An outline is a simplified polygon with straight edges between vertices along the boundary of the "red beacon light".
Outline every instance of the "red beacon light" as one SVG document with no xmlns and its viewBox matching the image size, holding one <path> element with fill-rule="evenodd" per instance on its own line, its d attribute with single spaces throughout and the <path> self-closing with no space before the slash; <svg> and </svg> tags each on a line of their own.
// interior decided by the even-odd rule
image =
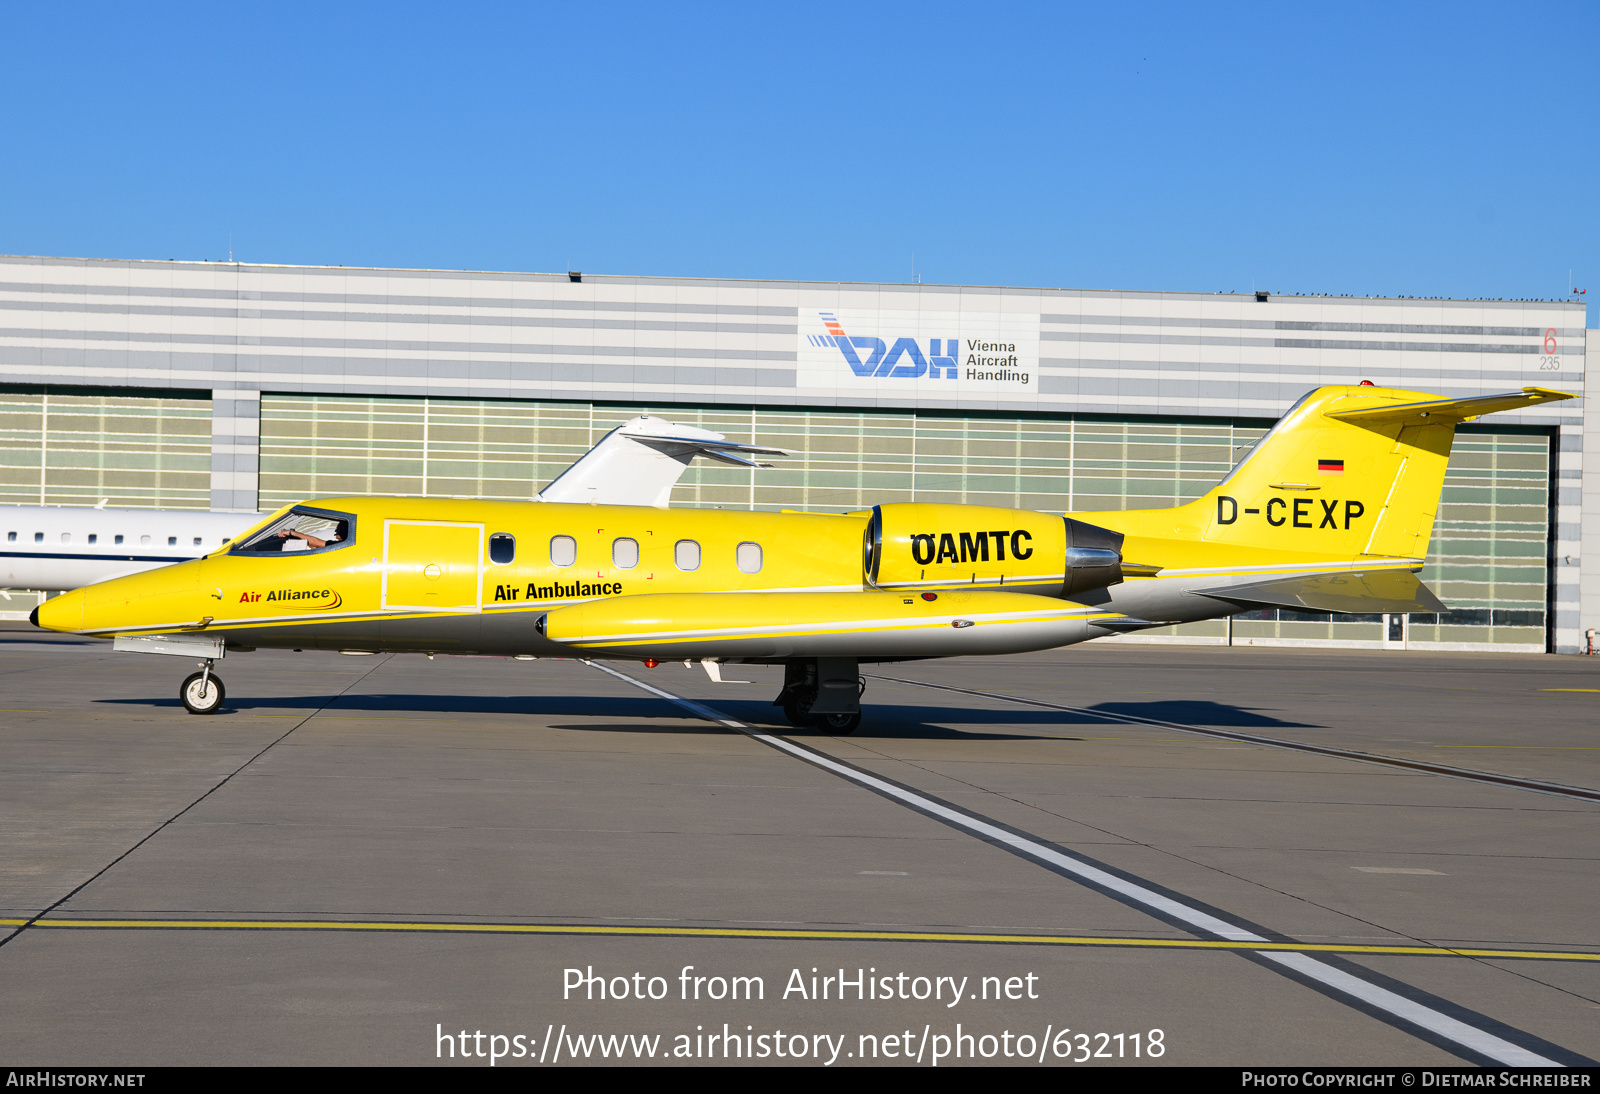
<svg viewBox="0 0 1600 1094">
<path fill-rule="evenodd" d="M 646 658 L 643 663 L 646 668 L 652 669 L 656 667 L 660 664 L 659 660 L 652 658 Z"/>
<path fill-rule="evenodd" d="M 1369 380 L 1363 380 L 1359 382 L 1359 386 L 1375 386 L 1373 382 Z"/>
</svg>

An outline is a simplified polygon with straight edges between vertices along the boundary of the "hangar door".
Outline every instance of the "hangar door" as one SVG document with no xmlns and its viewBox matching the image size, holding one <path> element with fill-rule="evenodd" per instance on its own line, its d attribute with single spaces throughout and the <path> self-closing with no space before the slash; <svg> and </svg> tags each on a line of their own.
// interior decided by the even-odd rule
<svg viewBox="0 0 1600 1094">
<path fill-rule="evenodd" d="M 484 526 L 480 524 L 393 520 L 385 522 L 382 607 L 387 610 L 474 612 L 481 610 Z"/>
</svg>

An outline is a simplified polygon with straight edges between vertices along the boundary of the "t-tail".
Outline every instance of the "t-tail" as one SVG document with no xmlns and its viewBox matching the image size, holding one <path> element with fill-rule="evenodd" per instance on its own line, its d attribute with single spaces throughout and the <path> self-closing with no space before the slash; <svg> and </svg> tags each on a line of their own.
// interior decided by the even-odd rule
<svg viewBox="0 0 1600 1094">
<path fill-rule="evenodd" d="M 1400 389 L 1360 386 L 1329 386 L 1312 391 L 1293 406 L 1216 488 L 1182 510 L 1203 530 L 1203 539 L 1212 543 L 1340 556 L 1421 559 L 1426 557 L 1456 427 L 1479 416 L 1574 397 L 1566 393 L 1533 387 L 1510 393 L 1454 399 Z"/>
<path fill-rule="evenodd" d="M 1414 575 L 1426 558 L 1456 427 L 1481 415 L 1575 397 L 1562 392 L 1532 387 L 1510 393 L 1450 400 L 1422 392 L 1370 386 L 1328 386 L 1309 392 L 1284 415 L 1220 484 L 1195 501 L 1176 508 L 1071 514 L 1075 518 L 1122 534 L 1123 575 L 1161 574 L 1162 582 L 1117 586 L 1108 599 L 1129 614 L 1174 622 L 1226 613 L 1203 603 L 1243 608 L 1270 607 L 1348 613 L 1438 612 L 1447 609 Z"/>
</svg>

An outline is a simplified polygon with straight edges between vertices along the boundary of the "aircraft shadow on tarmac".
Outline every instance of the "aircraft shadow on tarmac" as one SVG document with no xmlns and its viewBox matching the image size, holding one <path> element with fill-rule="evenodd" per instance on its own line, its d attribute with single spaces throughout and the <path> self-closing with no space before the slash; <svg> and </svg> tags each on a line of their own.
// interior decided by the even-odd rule
<svg viewBox="0 0 1600 1094">
<path fill-rule="evenodd" d="M 866 703 L 862 725 L 852 736 L 861 738 L 970 739 L 1005 740 L 1044 737 L 1072 740 L 1083 738 L 1062 736 L 1060 730 L 1123 730 L 1143 728 L 1074 712 L 1020 708 L 993 710 L 912 705 Z M 1104 703 L 1082 709 L 1193 725 L 1241 728 L 1320 728 L 1306 723 L 1283 720 L 1243 708 L 1206 700 L 1135 703 Z M 751 725 L 789 728 L 775 709 L 766 704 L 746 701 L 721 701 L 716 704 L 722 711 Z M 981 732 L 978 727 L 1006 726 L 1014 732 Z"/>
<path fill-rule="evenodd" d="M 607 723 L 581 722 L 548 725 L 552 729 L 577 732 L 725 734 L 733 731 L 701 720 L 661 700 L 644 696 L 476 696 L 409 694 L 367 694 L 359 695 L 230 698 L 214 718 L 279 710 L 330 715 L 372 714 L 375 719 L 385 715 L 434 714 L 520 716 L 548 718 L 607 718 Z M 1044 710 L 999 716 L 980 711 L 916 707 L 868 707 L 869 722 L 858 732 L 859 736 L 931 739 L 1029 739 L 1059 736 L 1048 731 L 1066 716 Z M 793 729 L 769 702 L 715 701 L 719 709 L 757 729 L 800 735 L 819 731 Z M 983 733 L 951 729 L 948 723 L 991 725 L 996 723 L 1038 725 L 1040 733 Z M 95 700 L 104 704 L 182 710 L 177 698 L 123 698 Z"/>
<path fill-rule="evenodd" d="M 695 721 L 693 717 L 656 698 L 595 695 L 498 695 L 480 696 L 385 693 L 330 696 L 246 697 L 230 701 L 217 717 L 260 711 L 288 710 L 332 714 L 468 714 L 530 716 L 545 718 L 603 717 L 614 721 L 550 725 L 554 730 L 598 732 L 725 733 L 725 728 Z M 867 703 L 865 720 L 855 735 L 860 738 L 1022 740 L 1044 737 L 1063 739 L 1062 729 L 1139 729 L 1076 712 L 1018 708 L 1001 710 Z M 1312 724 L 1283 720 L 1241 707 L 1205 700 L 1177 700 L 1139 703 L 1104 703 L 1083 709 L 1192 725 L 1241 728 L 1318 728 Z M 799 734 L 824 731 L 793 730 L 768 701 L 712 699 L 719 710 L 756 728 Z M 121 698 L 95 700 L 101 704 L 180 709 L 177 698 Z M 1004 726 L 1007 732 L 985 728 Z"/>
<path fill-rule="evenodd" d="M 1083 709 L 1103 712 L 1107 714 L 1150 719 L 1199 726 L 1239 728 L 1325 728 L 1316 724 L 1284 720 L 1243 707 L 1206 700 L 1167 700 L 1152 702 L 1104 702 Z M 1087 717 L 1086 721 L 1099 722 Z"/>
</svg>

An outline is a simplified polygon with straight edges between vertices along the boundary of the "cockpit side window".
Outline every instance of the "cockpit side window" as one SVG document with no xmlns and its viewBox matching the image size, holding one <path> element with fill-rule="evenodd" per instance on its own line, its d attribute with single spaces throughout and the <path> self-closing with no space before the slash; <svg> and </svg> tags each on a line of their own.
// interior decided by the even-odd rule
<svg viewBox="0 0 1600 1094">
<path fill-rule="evenodd" d="M 314 553 L 335 550 L 354 542 L 355 519 L 353 515 L 316 509 L 304 506 L 296 506 L 283 516 L 247 539 L 236 543 L 229 549 L 230 554 L 251 556 Z"/>
</svg>

